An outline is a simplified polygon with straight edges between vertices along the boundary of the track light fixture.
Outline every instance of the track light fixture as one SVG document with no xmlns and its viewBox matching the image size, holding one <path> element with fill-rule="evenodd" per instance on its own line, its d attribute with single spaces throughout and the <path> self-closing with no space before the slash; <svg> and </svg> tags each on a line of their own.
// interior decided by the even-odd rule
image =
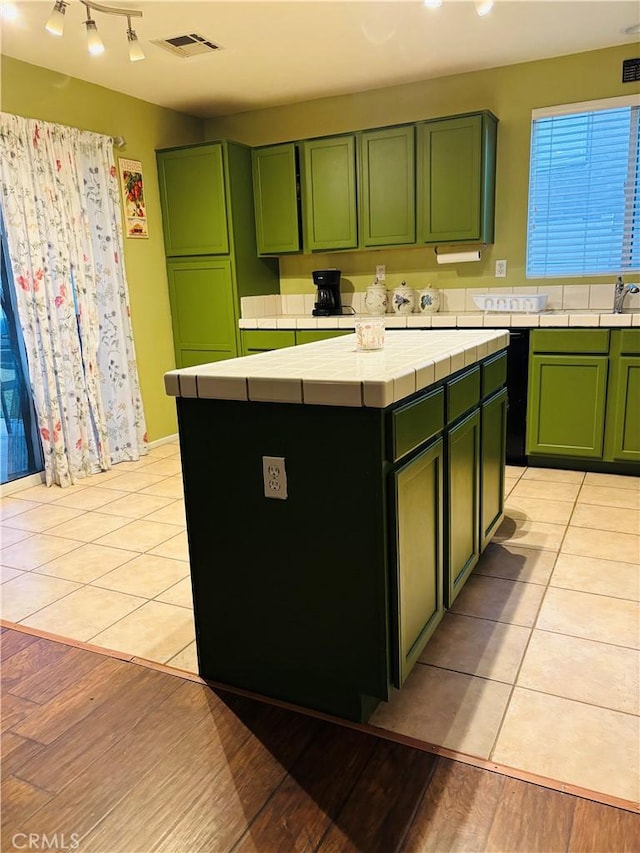
<svg viewBox="0 0 640 853">
<path fill-rule="evenodd" d="M 110 15 L 118 15 L 127 19 L 127 28 L 126 32 L 129 50 L 130 61 L 136 61 L 146 58 L 135 31 L 131 25 L 131 17 L 142 17 L 142 11 L 112 7 L 93 2 L 93 0 L 79 0 L 86 8 L 86 16 L 85 25 L 87 33 L 87 45 L 90 55 L 98 55 L 104 52 L 105 48 L 98 31 L 96 22 L 91 15 L 92 11 Z M 64 0 L 55 0 L 54 7 L 45 26 L 50 33 L 61 36 L 63 32 L 66 8 L 70 4 Z"/>
<path fill-rule="evenodd" d="M 57 36 L 63 36 L 63 31 L 65 18 L 65 14 L 67 3 L 63 2 L 63 0 L 56 0 L 54 7 L 44 28 L 50 33 Z"/>
</svg>

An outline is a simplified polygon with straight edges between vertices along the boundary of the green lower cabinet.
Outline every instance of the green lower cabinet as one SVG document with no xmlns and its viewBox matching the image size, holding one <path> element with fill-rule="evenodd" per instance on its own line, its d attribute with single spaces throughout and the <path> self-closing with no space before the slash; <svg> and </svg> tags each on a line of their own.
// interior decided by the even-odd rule
<svg viewBox="0 0 640 853">
<path fill-rule="evenodd" d="M 228 260 L 213 257 L 194 259 L 169 259 L 167 265 L 176 363 L 178 368 L 235 357 L 238 353 L 236 322 L 234 307 L 234 292 L 231 265 Z"/>
<path fill-rule="evenodd" d="M 397 604 L 396 643 L 397 655 L 395 681 L 400 688 L 441 619 L 443 614 L 443 441 L 440 439 L 394 473 L 395 517 L 395 562 Z"/>
<path fill-rule="evenodd" d="M 248 355 L 283 348 L 294 346 L 296 342 L 296 335 L 294 330 L 245 330 L 242 332 L 243 354 Z"/>
<path fill-rule="evenodd" d="M 450 607 L 480 557 L 480 454 L 481 450 L 480 433 L 480 409 L 476 410 L 447 432 L 448 447 L 445 480 L 445 499 L 447 524 L 445 554 L 446 578 L 446 606 Z"/>
<path fill-rule="evenodd" d="M 342 336 L 348 334 L 353 334 L 353 330 L 345 331 L 300 330 L 295 332 L 296 338 L 296 344 L 305 344 Z"/>
<path fill-rule="evenodd" d="M 526 453 L 533 455 L 575 457 L 602 459 L 604 436 L 609 357 L 602 355 L 551 355 L 534 353 L 530 358 Z"/>
<path fill-rule="evenodd" d="M 607 407 L 607 434 L 605 458 L 621 462 L 640 462 L 640 356 L 619 356 L 616 360 L 612 359 L 611 374 Z"/>
<path fill-rule="evenodd" d="M 481 526 L 480 530 L 481 550 L 485 548 L 504 517 L 504 479 L 506 446 L 507 391 L 504 389 L 482 403 L 481 408 L 481 465 L 480 506 Z"/>
</svg>

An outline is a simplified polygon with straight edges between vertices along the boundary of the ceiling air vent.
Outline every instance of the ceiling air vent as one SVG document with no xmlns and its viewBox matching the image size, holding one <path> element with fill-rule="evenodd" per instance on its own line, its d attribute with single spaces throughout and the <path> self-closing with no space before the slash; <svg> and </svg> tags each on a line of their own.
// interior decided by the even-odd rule
<svg viewBox="0 0 640 853">
<path fill-rule="evenodd" d="M 161 39 L 153 40 L 152 43 L 171 52 L 175 55 L 184 58 L 195 56 L 220 50 L 222 48 L 210 40 L 197 33 L 192 33 Z"/>
</svg>

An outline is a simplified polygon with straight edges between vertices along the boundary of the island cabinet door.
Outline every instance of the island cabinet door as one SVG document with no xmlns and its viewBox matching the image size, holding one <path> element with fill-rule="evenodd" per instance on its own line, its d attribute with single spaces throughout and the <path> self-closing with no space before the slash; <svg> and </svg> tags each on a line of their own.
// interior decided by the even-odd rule
<svg viewBox="0 0 640 853">
<path fill-rule="evenodd" d="M 527 453 L 533 455 L 594 458 L 602 458 L 603 451 L 609 356 L 581 355 L 559 355 L 533 354 L 530 359 L 529 386 L 527 418 Z"/>
<path fill-rule="evenodd" d="M 349 135 L 308 141 L 301 143 L 302 165 L 302 201 L 304 232 L 304 246 L 306 251 L 316 251 L 328 249 L 348 249 L 357 247 L 356 183 L 355 136 Z"/>
<path fill-rule="evenodd" d="M 403 683 L 443 615 L 443 443 L 440 439 L 394 473 L 395 510 L 394 515 L 396 584 L 395 625 L 397 655 L 394 679 L 398 688 Z"/>
<path fill-rule="evenodd" d="M 448 437 L 445 484 L 445 508 L 446 530 L 445 563 L 446 570 L 445 591 L 447 608 L 452 604 L 478 560 L 480 551 L 480 513 L 479 509 L 480 491 L 480 410 L 476 409 L 462 421 L 448 431 Z"/>
<path fill-rule="evenodd" d="M 481 412 L 481 551 L 485 548 L 504 517 L 504 478 L 506 450 L 507 390 L 503 389 L 482 403 Z"/>
<path fill-rule="evenodd" d="M 252 163 L 257 247 L 259 255 L 275 255 L 283 253 L 296 252 L 300 249 L 298 184 L 297 178 L 296 153 L 294 142 L 252 150 Z"/>
<path fill-rule="evenodd" d="M 368 247 L 415 243 L 416 236 L 415 223 L 415 128 L 411 126 L 362 133 L 359 137 L 359 171 L 361 245 Z"/>
<path fill-rule="evenodd" d="M 229 244 L 225 187 L 223 149 L 220 142 L 208 145 L 159 151 L 157 157 L 166 257 L 223 254 L 229 253 Z"/>
</svg>

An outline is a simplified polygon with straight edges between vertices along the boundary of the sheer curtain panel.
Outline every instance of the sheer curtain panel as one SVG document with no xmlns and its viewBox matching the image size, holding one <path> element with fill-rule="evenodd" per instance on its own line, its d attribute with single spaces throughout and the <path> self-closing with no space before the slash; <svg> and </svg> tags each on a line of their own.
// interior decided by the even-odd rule
<svg viewBox="0 0 640 853">
<path fill-rule="evenodd" d="M 0 200 L 5 220 L 10 263 L 17 299 L 18 312 L 27 351 L 29 376 L 44 455 L 46 483 L 66 486 L 121 461 L 138 459 L 146 450 L 146 432 L 133 343 L 127 283 L 123 262 L 122 225 L 118 180 L 110 137 L 0 112 Z"/>
</svg>

